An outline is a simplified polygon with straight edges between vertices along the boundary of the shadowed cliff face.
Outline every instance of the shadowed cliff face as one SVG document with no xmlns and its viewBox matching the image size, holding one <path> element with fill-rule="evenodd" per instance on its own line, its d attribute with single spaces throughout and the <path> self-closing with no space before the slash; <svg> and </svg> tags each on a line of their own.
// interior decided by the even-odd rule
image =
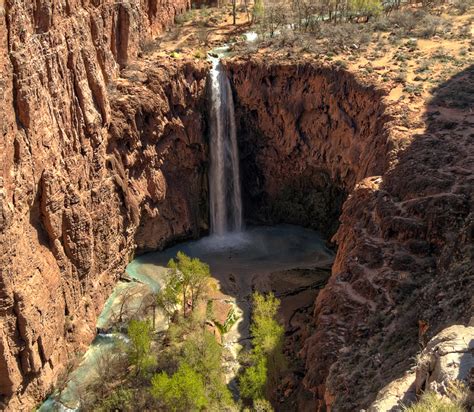
<svg viewBox="0 0 474 412">
<path fill-rule="evenodd" d="M 471 68 L 439 87 L 426 110 L 424 133 L 414 135 L 397 123 L 403 107 L 386 105 L 383 91 L 362 86 L 347 72 L 287 63 L 233 60 L 227 65 L 234 87 L 241 128 L 244 175 L 248 206 L 266 205 L 271 219 L 294 219 L 324 230 L 328 227 L 319 213 L 290 215 L 299 205 L 312 200 L 316 193 L 325 192 L 321 208 L 330 220 L 337 219 L 341 202 L 327 193 L 348 193 L 340 218 L 341 225 L 333 239 L 339 247 L 329 283 L 316 299 L 314 317 L 304 349 L 300 354 L 306 363 L 302 385 L 312 394 L 305 393 L 301 386 L 295 391 L 299 410 L 313 409 L 316 405 L 320 410 L 353 411 L 368 407 L 383 386 L 402 375 L 413 363 L 413 358 L 419 348 L 419 320 L 429 323 L 428 338 L 449 324 L 467 322 L 472 315 L 472 294 L 466 286 L 474 281 L 472 267 L 473 125 L 469 109 L 473 81 Z M 295 190 L 287 199 L 289 212 L 279 217 L 272 214 L 288 182 L 302 181 L 303 193 Z M 326 176 L 325 184 L 305 190 L 316 177 Z"/>
<path fill-rule="evenodd" d="M 249 219 L 264 222 L 283 222 L 300 224 L 320 230 L 330 237 L 335 233 L 343 201 L 358 181 L 368 176 L 381 175 L 388 165 L 389 141 L 385 128 L 389 117 L 385 111 L 381 99 L 382 92 L 372 88 L 361 86 L 348 72 L 302 64 L 265 64 L 259 61 L 237 61 L 228 62 L 227 67 L 233 80 L 236 95 L 245 205 L 245 213 Z"/>
<path fill-rule="evenodd" d="M 207 220 L 198 207 L 203 196 L 203 173 L 207 150 L 203 137 L 205 124 L 200 110 L 204 106 L 206 65 L 185 62 L 139 68 L 129 79 L 116 80 L 120 65 L 124 66 L 138 54 L 140 44 L 153 34 L 157 34 L 173 21 L 175 14 L 187 8 L 187 1 L 132 1 L 128 3 L 105 0 L 59 2 L 46 0 L 33 1 L 0 1 L 0 89 L 3 103 L 0 115 L 0 291 L 0 408 L 18 410 L 30 407 L 43 398 L 61 370 L 94 337 L 96 316 L 134 249 L 155 249 L 172 240 L 198 233 Z"/>
</svg>

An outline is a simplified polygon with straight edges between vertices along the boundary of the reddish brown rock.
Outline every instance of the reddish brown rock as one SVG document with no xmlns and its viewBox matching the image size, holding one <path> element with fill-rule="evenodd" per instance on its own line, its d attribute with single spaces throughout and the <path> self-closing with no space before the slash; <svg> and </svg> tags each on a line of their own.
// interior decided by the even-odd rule
<svg viewBox="0 0 474 412">
<path fill-rule="evenodd" d="M 0 2 L 0 87 L 3 104 L 0 117 L 2 131 L 0 160 L 0 408 L 12 410 L 27 410 L 43 398 L 68 360 L 85 347 L 95 335 L 95 321 L 107 296 L 137 245 L 142 249 L 162 247 L 167 241 L 198 233 L 205 225 L 205 209 L 196 208 L 204 194 L 203 175 L 206 150 L 202 112 L 206 71 L 205 64 L 166 62 L 166 67 L 142 68 L 146 82 L 133 79 L 117 81 L 120 66 L 124 67 L 136 57 L 143 42 L 162 31 L 173 22 L 175 14 L 188 8 L 188 1 L 151 0 L 122 3 L 110 0 L 72 1 L 7 1 Z"/>
<path fill-rule="evenodd" d="M 333 239 L 339 247 L 329 283 L 318 296 L 315 304 L 314 329 L 301 354 L 306 364 L 303 384 L 316 398 L 300 393 L 299 408 L 311 407 L 321 410 L 352 411 L 368 407 L 383 386 L 406 373 L 419 347 L 419 319 L 429 324 L 428 335 L 432 336 L 451 323 L 467 323 L 472 314 L 472 293 L 467 286 L 472 282 L 473 223 L 472 214 L 474 160 L 472 116 L 463 101 L 447 110 L 444 97 L 458 88 L 474 87 L 472 68 L 450 80 L 438 89 L 426 110 L 439 116 L 426 115 L 424 133 L 415 135 L 397 126 L 399 113 L 408 112 L 397 106 L 388 107 L 384 90 L 365 85 L 354 75 L 342 70 L 301 62 L 264 61 L 257 59 L 233 59 L 226 64 L 233 83 L 240 128 L 241 149 L 247 162 L 243 164 L 248 215 L 258 220 L 261 216 L 253 214 L 252 208 L 266 207 L 268 212 L 263 219 L 309 224 L 330 233 L 339 212 L 326 213 L 342 204 L 321 193 L 335 188 L 349 194 L 342 208 L 339 228 Z M 275 214 L 275 207 L 283 199 L 287 208 L 287 214 Z M 296 183 L 298 190 L 285 194 L 285 188 Z M 308 215 L 308 202 L 314 211 Z"/>
<path fill-rule="evenodd" d="M 25 410 L 45 396 L 63 366 L 94 337 L 94 323 L 110 290 L 135 249 L 156 249 L 206 228 L 206 148 L 203 116 L 206 64 L 169 60 L 135 63 L 141 45 L 165 28 L 189 2 L 146 0 L 122 3 L 109 0 L 29 1 L 0 1 L 0 89 L 3 101 L 0 119 L 0 391 L 2 409 Z M 288 221 L 318 228 L 328 234 L 334 233 L 342 209 L 341 222 L 334 239 L 339 248 L 328 286 L 319 294 L 315 306 L 315 322 L 301 352 L 305 365 L 306 404 L 351 411 L 370 404 L 381 387 L 405 372 L 418 348 L 418 320 L 425 320 L 431 337 L 448 323 L 460 323 L 471 317 L 472 249 L 473 126 L 470 111 L 455 106 L 447 92 L 455 93 L 456 87 L 472 88 L 472 69 L 442 86 L 427 109 L 424 132 L 411 137 L 409 127 L 399 127 L 400 107 L 387 105 L 383 89 L 362 84 L 357 77 L 343 70 L 290 61 L 286 62 L 232 61 L 228 66 L 234 86 L 241 141 L 247 217 L 259 221 Z"/>
<path fill-rule="evenodd" d="M 366 176 L 380 175 L 390 162 L 389 151 L 392 142 L 388 138 L 387 125 L 390 119 L 381 101 L 382 91 L 361 85 L 349 73 L 329 67 L 315 67 L 308 63 L 267 65 L 260 61 L 247 61 L 237 60 L 229 62 L 227 66 L 233 79 L 237 97 L 237 115 L 240 126 L 240 148 L 242 155 L 244 190 L 246 212 L 251 220 L 282 221 L 301 224 L 318 229 L 330 235 L 334 234 L 345 192 L 350 192 L 356 183 Z"/>
</svg>

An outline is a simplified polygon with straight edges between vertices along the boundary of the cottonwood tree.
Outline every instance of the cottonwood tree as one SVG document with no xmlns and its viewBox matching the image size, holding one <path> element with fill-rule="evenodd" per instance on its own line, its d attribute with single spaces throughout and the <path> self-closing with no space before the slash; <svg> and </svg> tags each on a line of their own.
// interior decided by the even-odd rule
<svg viewBox="0 0 474 412">
<path fill-rule="evenodd" d="M 130 363 L 135 366 L 137 375 L 143 375 L 150 367 L 154 365 L 155 361 L 154 357 L 150 354 L 152 338 L 152 327 L 149 321 L 130 320 L 128 331 L 128 335 L 130 339 L 129 356 Z"/>
<path fill-rule="evenodd" d="M 197 405 L 193 403 L 195 398 L 204 395 L 206 402 L 206 410 L 227 410 L 233 403 L 231 394 L 227 387 L 222 364 L 223 356 L 223 348 L 216 340 L 215 336 L 203 327 L 204 322 L 196 322 L 191 318 L 185 318 L 181 317 L 179 322 L 172 325 L 169 331 L 167 348 L 160 358 L 167 360 L 161 364 L 163 371 L 153 376 L 152 383 L 152 394 L 160 402 L 162 407 L 166 409 L 170 405 L 177 404 L 181 406 L 176 410 L 196 410 Z M 192 399 L 187 398 L 188 386 L 191 381 L 198 391 L 193 393 Z M 175 392 L 163 397 L 164 392 Z"/>
<path fill-rule="evenodd" d="M 189 302 L 192 313 L 197 304 L 202 297 L 206 289 L 210 275 L 210 270 L 208 265 L 195 258 L 191 258 L 182 252 L 178 252 L 176 260 L 171 259 L 167 265 L 171 272 L 169 278 L 171 285 L 169 292 L 169 296 L 165 297 L 173 302 L 173 293 L 178 291 L 182 294 L 183 315 L 185 318 L 188 314 L 186 308 Z"/>
<path fill-rule="evenodd" d="M 208 331 L 200 329 L 195 331 L 187 338 L 182 347 L 178 362 L 187 364 L 194 370 L 201 374 L 204 381 L 207 398 L 211 401 L 213 405 L 219 405 L 223 406 L 232 404 L 232 397 L 226 385 L 223 372 L 222 363 L 222 347 L 217 341 L 215 335 Z"/>
<path fill-rule="evenodd" d="M 250 356 L 250 364 L 239 378 L 239 383 L 241 395 L 245 398 L 255 400 L 260 399 L 264 397 L 269 387 L 274 387 L 278 384 L 280 373 L 286 368 L 286 362 L 283 352 L 283 346 L 284 328 L 277 322 L 276 317 L 280 302 L 272 293 L 265 296 L 257 292 L 253 294 L 252 321 L 250 329 L 252 337 L 252 343 L 253 347 Z"/>
<path fill-rule="evenodd" d="M 370 18 L 379 14 L 380 14 L 383 9 L 382 4 L 380 0 L 350 0 L 348 6 L 348 12 L 351 16 L 350 17 L 354 16 L 359 17 L 365 17 L 368 22 Z"/>
<path fill-rule="evenodd" d="M 201 375 L 195 371 L 187 364 L 182 364 L 176 373 L 170 376 L 165 372 L 154 375 L 151 381 L 151 394 L 166 410 L 181 411 L 196 411 L 201 410 L 208 405 L 208 401 L 205 390 L 204 381 Z"/>
<path fill-rule="evenodd" d="M 165 281 L 165 285 L 161 288 L 157 295 L 157 305 L 162 308 L 168 317 L 169 319 L 174 313 L 179 303 L 179 297 L 181 294 L 182 288 L 181 275 L 178 271 L 172 270 L 174 271 L 169 271 Z"/>
</svg>

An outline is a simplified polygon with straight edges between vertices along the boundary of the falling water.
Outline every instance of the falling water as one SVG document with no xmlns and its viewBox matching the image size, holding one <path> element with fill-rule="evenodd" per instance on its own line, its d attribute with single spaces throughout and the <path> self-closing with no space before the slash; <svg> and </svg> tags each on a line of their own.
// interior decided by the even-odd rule
<svg viewBox="0 0 474 412">
<path fill-rule="evenodd" d="M 223 69 L 220 58 L 212 58 L 213 67 L 210 73 L 211 83 L 211 128 L 210 151 L 211 160 L 209 177 L 210 185 L 210 200 L 211 234 L 222 235 L 229 232 L 241 231 L 242 227 L 242 206 L 239 170 L 239 160 L 233 98 L 229 79 Z"/>
</svg>

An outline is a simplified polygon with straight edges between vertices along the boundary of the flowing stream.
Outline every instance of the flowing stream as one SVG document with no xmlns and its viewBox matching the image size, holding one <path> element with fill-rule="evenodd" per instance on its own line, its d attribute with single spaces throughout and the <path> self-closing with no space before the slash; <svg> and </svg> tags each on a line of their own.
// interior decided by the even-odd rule
<svg viewBox="0 0 474 412">
<path fill-rule="evenodd" d="M 209 173 L 210 193 L 210 212 L 211 234 L 222 235 L 229 232 L 240 231 L 242 227 L 242 207 L 239 166 L 239 159 L 233 97 L 230 82 L 217 54 L 217 57 L 210 57 L 212 64 L 212 68 L 210 72 L 211 104 L 210 169 Z"/>
</svg>

